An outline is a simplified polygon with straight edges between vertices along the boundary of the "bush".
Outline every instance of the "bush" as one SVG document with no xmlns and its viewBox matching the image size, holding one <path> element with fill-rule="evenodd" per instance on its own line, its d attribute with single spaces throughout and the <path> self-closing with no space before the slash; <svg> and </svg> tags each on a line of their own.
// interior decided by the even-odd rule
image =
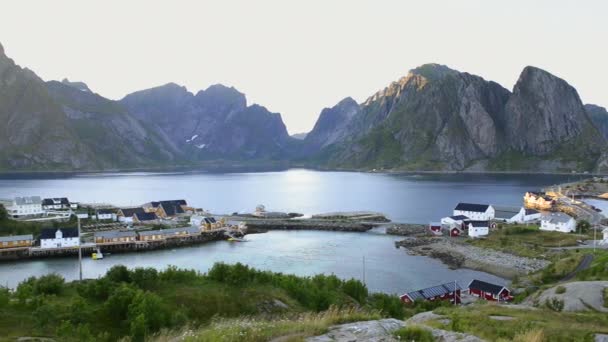
<svg viewBox="0 0 608 342">
<path fill-rule="evenodd" d="M 4 205 L 0 204 L 0 221 L 3 221 L 8 220 L 8 213 Z"/>
<path fill-rule="evenodd" d="M 343 291 L 348 295 L 356 300 L 360 303 L 364 303 L 368 296 L 368 292 L 367 288 L 364 284 L 359 281 L 354 279 L 350 279 L 344 283 L 343 287 Z"/>
<path fill-rule="evenodd" d="M 564 301 L 559 299 L 555 297 L 550 298 L 552 299 L 547 299 L 545 302 L 545 306 L 549 309 L 557 312 L 561 312 L 563 310 L 564 306 Z"/>
<path fill-rule="evenodd" d="M 421 327 L 415 326 L 408 326 L 395 331 L 394 334 L 399 340 L 407 341 L 424 342 L 431 342 L 435 341 L 432 333 L 428 330 Z"/>
<path fill-rule="evenodd" d="M 56 274 L 48 274 L 37 279 L 33 278 L 28 279 L 26 282 L 30 282 L 32 288 L 33 294 L 40 295 L 40 294 L 51 295 L 57 295 L 61 293 L 64 287 L 65 281 L 60 275 Z"/>
<path fill-rule="evenodd" d="M 577 223 L 576 227 L 576 231 L 582 234 L 584 234 L 588 232 L 591 227 L 591 225 L 588 221 L 584 220 L 579 220 Z"/>
<path fill-rule="evenodd" d="M 406 315 L 404 309 L 404 305 L 398 297 L 381 293 L 373 293 L 369 299 L 369 303 L 372 308 L 376 310 L 379 310 L 382 315 L 402 320 Z"/>
<path fill-rule="evenodd" d="M 556 294 L 562 294 L 566 292 L 566 288 L 563 286 L 558 286 L 555 291 Z"/>
<path fill-rule="evenodd" d="M 106 274 L 105 278 L 113 282 L 130 282 L 131 280 L 131 276 L 130 272 L 125 265 L 116 265 L 109 269 Z"/>
</svg>

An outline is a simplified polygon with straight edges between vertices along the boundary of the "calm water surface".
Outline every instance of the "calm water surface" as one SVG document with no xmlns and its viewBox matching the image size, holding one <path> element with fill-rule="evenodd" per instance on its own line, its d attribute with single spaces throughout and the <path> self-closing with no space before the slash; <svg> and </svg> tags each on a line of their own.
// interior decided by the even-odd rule
<svg viewBox="0 0 608 342">
<path fill-rule="evenodd" d="M 216 213 L 251 212 L 257 204 L 264 204 L 270 210 L 299 212 L 309 214 L 341 210 L 371 210 L 386 213 L 393 221 L 423 223 L 449 214 L 457 202 L 462 201 L 510 205 L 521 205 L 523 192 L 575 179 L 574 177 L 538 175 L 398 175 L 340 172 L 321 172 L 305 170 L 290 170 L 279 172 L 247 173 L 125 173 L 60 176 L 4 176 L 0 181 L 0 198 L 29 195 L 52 196 L 67 196 L 73 201 L 110 203 L 118 205 L 135 205 L 154 200 L 185 198 L 193 206 L 201 207 Z M 365 279 L 371 290 L 396 293 L 456 280 L 465 286 L 473 277 L 504 284 L 502 279 L 484 273 L 468 270 L 450 270 L 440 262 L 429 258 L 409 255 L 402 249 L 394 249 L 394 242 L 398 237 L 387 236 L 374 231 L 366 233 L 350 233 L 303 231 L 296 232 L 276 231 L 247 237 L 251 242 L 241 243 L 217 242 L 180 249 L 116 255 L 112 255 L 101 261 L 84 260 L 84 276 L 90 279 L 102 275 L 113 265 L 124 264 L 130 267 L 149 267 L 164 268 L 170 265 L 198 270 L 204 273 L 215 261 L 242 262 L 257 268 L 301 275 L 334 274 L 343 278 L 363 278 L 363 257 L 365 257 Z M 0 284 L 13 287 L 25 278 L 55 272 L 70 280 L 79 276 L 76 259 L 45 259 L 41 260 L 0 263 Z"/>
</svg>

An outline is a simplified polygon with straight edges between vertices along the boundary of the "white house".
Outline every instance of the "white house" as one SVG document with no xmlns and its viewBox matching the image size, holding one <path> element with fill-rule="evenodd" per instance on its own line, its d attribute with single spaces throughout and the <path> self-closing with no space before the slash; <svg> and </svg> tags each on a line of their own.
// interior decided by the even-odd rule
<svg viewBox="0 0 608 342">
<path fill-rule="evenodd" d="M 460 203 L 455 207 L 453 212 L 453 216 L 457 216 L 462 215 L 467 217 L 472 220 L 489 220 L 494 219 L 495 209 L 490 205 L 482 204 Z"/>
<path fill-rule="evenodd" d="M 97 211 L 97 220 L 110 220 L 115 221 L 117 220 L 117 216 L 115 211 L 111 209 L 100 209 L 98 210 Z"/>
<path fill-rule="evenodd" d="M 206 218 L 205 216 L 197 215 L 192 215 L 190 218 L 190 225 L 194 227 L 199 227 L 207 222 L 205 220 Z"/>
<path fill-rule="evenodd" d="M 547 231 L 555 231 L 568 233 L 576 231 L 576 220 L 570 216 L 560 212 L 555 212 L 546 214 L 541 217 L 541 224 L 540 229 Z"/>
<path fill-rule="evenodd" d="M 63 197 L 64 198 L 47 198 L 43 199 L 42 204 L 42 208 L 45 210 L 65 210 L 70 209 L 72 208 L 71 204 L 67 198 Z"/>
<path fill-rule="evenodd" d="M 80 239 L 78 235 L 78 228 L 62 228 L 58 229 L 50 228 L 48 229 L 42 229 L 40 237 L 40 248 L 49 248 L 72 247 L 80 245 Z"/>
<path fill-rule="evenodd" d="M 463 222 L 470 219 L 466 216 L 462 215 L 456 215 L 458 216 L 453 216 L 445 217 L 441 219 L 441 224 L 444 225 L 451 227 L 456 226 L 461 227 L 465 223 Z"/>
<path fill-rule="evenodd" d="M 7 211 L 8 214 L 14 218 L 18 218 L 20 217 L 40 215 L 44 214 L 42 207 L 42 199 L 38 196 L 33 196 L 29 197 L 17 197 L 12 200 L 1 201 Z"/>
<path fill-rule="evenodd" d="M 499 206 L 493 206 L 495 210 L 494 219 L 498 221 L 502 221 L 508 223 L 521 223 L 525 221 L 525 208 L 521 207 Z"/>
<path fill-rule="evenodd" d="M 487 221 L 470 221 L 468 224 L 468 234 L 469 236 L 474 238 L 482 236 L 487 236 L 489 233 L 489 222 Z"/>
<path fill-rule="evenodd" d="M 602 231 L 603 235 L 603 240 L 599 243 L 603 245 L 608 245 L 608 228 L 606 228 Z"/>
<path fill-rule="evenodd" d="M 524 222 L 528 222 L 533 221 L 540 220 L 542 215 L 540 212 L 534 209 L 525 209 L 524 216 Z"/>
</svg>

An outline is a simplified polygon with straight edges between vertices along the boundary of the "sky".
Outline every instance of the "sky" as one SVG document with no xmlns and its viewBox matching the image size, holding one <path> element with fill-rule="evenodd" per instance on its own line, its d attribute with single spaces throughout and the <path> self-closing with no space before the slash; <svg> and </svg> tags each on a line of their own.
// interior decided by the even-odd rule
<svg viewBox="0 0 608 342">
<path fill-rule="evenodd" d="M 60 0 L 51 1 L 3 0 L 0 24 L 0 40 L 7 54 L 20 65 L 30 68 L 45 80 L 68 78 L 73 81 L 85 81 L 94 92 L 112 99 L 119 99 L 132 92 L 172 82 L 185 86 L 193 93 L 218 83 L 234 87 L 246 94 L 249 104 L 256 103 L 281 114 L 290 133 L 307 132 L 312 128 L 321 110 L 349 96 L 360 102 L 420 65 L 433 62 L 478 75 L 512 89 L 522 69 L 528 65 L 540 67 L 564 79 L 577 88 L 584 102 L 608 106 L 608 65 L 608 1 L 535 1 L 449 0 L 401 1 L 316 0 L 126 1 L 106 0 L 102 1 Z"/>
</svg>

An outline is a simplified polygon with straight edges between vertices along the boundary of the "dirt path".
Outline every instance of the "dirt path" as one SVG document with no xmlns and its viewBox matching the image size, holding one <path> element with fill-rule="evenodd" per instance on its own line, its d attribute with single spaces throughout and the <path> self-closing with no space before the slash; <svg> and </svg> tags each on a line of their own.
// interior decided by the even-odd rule
<svg viewBox="0 0 608 342">
<path fill-rule="evenodd" d="M 593 255 L 589 254 L 588 254 L 583 257 L 583 259 L 579 264 L 574 270 L 559 281 L 560 282 L 564 282 L 568 281 L 572 279 L 576 276 L 576 274 L 588 268 L 591 264 L 593 260 Z"/>
</svg>

